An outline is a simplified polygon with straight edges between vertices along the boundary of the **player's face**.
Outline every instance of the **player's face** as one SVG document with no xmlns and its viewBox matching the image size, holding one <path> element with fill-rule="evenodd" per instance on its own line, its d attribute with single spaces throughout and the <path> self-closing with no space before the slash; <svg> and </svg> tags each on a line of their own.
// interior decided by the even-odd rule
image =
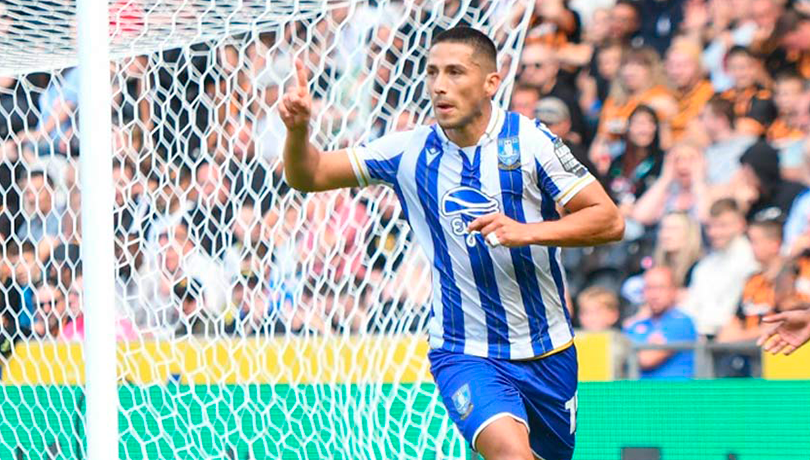
<svg viewBox="0 0 810 460">
<path fill-rule="evenodd" d="M 474 57 L 474 47 L 461 43 L 444 42 L 435 45 L 430 49 L 427 68 L 427 83 L 437 123 L 444 129 L 458 129 L 467 125 L 473 120 L 482 115 L 483 108 L 495 94 L 500 78 L 494 69 L 486 69 L 483 59 Z"/>
</svg>

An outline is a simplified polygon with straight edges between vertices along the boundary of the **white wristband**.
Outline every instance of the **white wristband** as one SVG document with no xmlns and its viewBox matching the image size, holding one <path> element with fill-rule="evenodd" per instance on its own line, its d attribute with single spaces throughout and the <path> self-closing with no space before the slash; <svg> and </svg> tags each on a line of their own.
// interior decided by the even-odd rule
<svg viewBox="0 0 810 460">
<path fill-rule="evenodd" d="M 487 243 L 492 247 L 496 247 L 500 245 L 497 235 L 493 232 L 493 233 L 488 234 L 486 238 Z"/>
</svg>

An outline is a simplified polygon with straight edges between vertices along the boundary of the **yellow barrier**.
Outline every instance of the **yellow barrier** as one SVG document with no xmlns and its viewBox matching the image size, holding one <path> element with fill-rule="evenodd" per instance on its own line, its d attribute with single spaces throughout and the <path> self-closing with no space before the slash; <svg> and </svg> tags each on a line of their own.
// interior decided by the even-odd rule
<svg viewBox="0 0 810 460">
<path fill-rule="evenodd" d="M 772 355 L 768 353 L 763 353 L 763 378 L 773 380 L 806 379 L 810 379 L 810 345 L 806 345 L 789 356 L 779 355 Z"/>
<path fill-rule="evenodd" d="M 158 384 L 174 380 L 184 384 L 241 383 L 306 383 L 409 382 L 432 381 L 427 358 L 428 344 L 423 336 L 404 335 L 394 337 L 378 336 L 257 338 L 205 340 L 193 337 L 176 341 L 154 341 L 119 343 L 117 352 L 118 374 L 121 379 L 137 384 Z M 85 378 L 81 344 L 76 343 L 32 343 L 18 345 L 2 372 L 2 383 L 7 384 L 81 384 Z M 610 380 L 614 378 L 612 334 L 579 334 L 576 339 L 579 359 L 580 380 Z"/>
</svg>

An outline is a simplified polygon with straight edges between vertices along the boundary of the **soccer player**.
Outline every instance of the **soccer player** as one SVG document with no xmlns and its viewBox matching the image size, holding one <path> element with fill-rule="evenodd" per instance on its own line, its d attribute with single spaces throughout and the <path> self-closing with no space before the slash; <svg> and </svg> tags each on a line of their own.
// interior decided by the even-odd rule
<svg viewBox="0 0 810 460">
<path fill-rule="evenodd" d="M 501 109 L 491 101 L 501 82 L 496 66 L 496 47 L 486 35 L 472 28 L 456 27 L 435 36 L 427 59 L 427 84 L 437 123 L 404 132 L 391 133 L 363 146 L 325 154 L 308 142 L 311 105 L 303 64 L 297 60 L 298 86 L 286 92 L 280 104 L 280 115 L 287 128 L 283 159 L 287 181 L 298 190 L 313 191 L 380 183 L 393 187 L 417 240 L 433 264 L 432 313 L 428 327 L 431 370 L 449 414 L 470 444 L 487 459 L 528 459 L 563 460 L 572 458 L 576 423 L 577 365 L 559 250 L 559 246 L 588 246 L 618 240 L 623 236 L 624 221 L 605 192 L 558 138 L 538 122 Z M 565 218 L 558 215 L 557 204 L 568 210 Z"/>
</svg>

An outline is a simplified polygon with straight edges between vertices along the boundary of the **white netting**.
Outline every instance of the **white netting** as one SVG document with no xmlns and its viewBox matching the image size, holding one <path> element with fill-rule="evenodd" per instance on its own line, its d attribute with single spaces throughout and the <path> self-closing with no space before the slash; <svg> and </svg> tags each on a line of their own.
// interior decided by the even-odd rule
<svg viewBox="0 0 810 460">
<path fill-rule="evenodd" d="M 429 378 L 423 329 L 429 313 L 430 275 L 426 259 L 415 247 L 393 191 L 382 187 L 303 195 L 284 185 L 279 161 L 285 132 L 275 107 L 284 84 L 293 83 L 292 57 L 304 59 L 315 101 L 314 143 L 332 150 L 428 121 L 430 113 L 424 86 L 424 57 L 433 34 L 461 22 L 481 28 L 497 40 L 501 70 L 510 83 L 533 2 L 428 2 L 111 0 L 113 154 L 115 203 L 117 319 L 122 458 L 426 458 L 463 455 L 463 440 L 454 432 Z M 3 315 L 0 457 L 80 458 L 84 455 L 81 266 L 81 230 L 80 199 L 77 162 L 80 149 L 77 124 L 78 74 L 75 69 L 75 3 L 67 0 L 17 0 L 0 5 L 0 54 L 0 133 L 3 161 L 0 165 Z M 501 102 L 512 88 L 505 83 L 497 97 Z"/>
</svg>

